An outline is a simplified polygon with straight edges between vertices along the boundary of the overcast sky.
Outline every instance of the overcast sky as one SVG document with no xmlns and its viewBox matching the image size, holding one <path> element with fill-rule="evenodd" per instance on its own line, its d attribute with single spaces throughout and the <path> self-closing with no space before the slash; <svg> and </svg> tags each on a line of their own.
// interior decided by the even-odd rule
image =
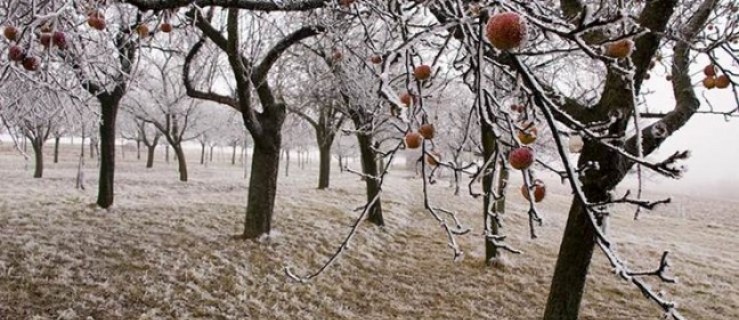
<svg viewBox="0 0 739 320">
<path fill-rule="evenodd" d="M 733 118 L 728 123 L 722 116 L 696 114 L 687 125 L 670 137 L 657 152 L 649 159 L 660 160 L 678 150 L 691 150 L 691 158 L 684 162 L 689 169 L 681 180 L 660 179 L 659 187 L 667 191 L 677 191 L 687 193 L 700 193 L 704 195 L 714 194 L 722 197 L 739 195 L 739 147 L 739 118 Z M 674 108 L 674 100 L 668 83 L 661 74 L 653 78 L 647 82 L 647 88 L 660 93 L 651 95 L 647 99 L 650 110 L 656 110 L 659 105 L 662 112 Z M 704 93 L 716 110 L 729 110 L 736 107 L 736 103 L 730 89 L 720 89 L 706 90 L 699 84 L 695 91 L 701 97 Z M 707 105 L 702 101 L 702 110 L 707 110 Z M 694 79 L 702 78 L 701 72 L 697 71 L 698 75 Z"/>
</svg>

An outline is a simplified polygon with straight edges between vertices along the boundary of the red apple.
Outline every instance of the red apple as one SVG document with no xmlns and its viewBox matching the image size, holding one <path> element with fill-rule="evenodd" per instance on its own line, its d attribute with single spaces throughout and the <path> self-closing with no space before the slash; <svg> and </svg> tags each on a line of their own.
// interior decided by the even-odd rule
<svg viewBox="0 0 739 320">
<path fill-rule="evenodd" d="M 88 14 L 88 25 L 94 29 L 99 30 L 104 30 L 106 27 L 106 23 L 104 14 L 101 11 L 95 10 Z"/>
<path fill-rule="evenodd" d="M 527 25 L 524 19 L 516 13 L 512 12 L 508 12 L 504 13 L 500 13 L 493 16 L 488 20 L 486 28 L 486 35 L 491 44 L 498 49 L 503 50 L 510 50 L 521 46 L 527 36 Z"/>
<path fill-rule="evenodd" d="M 141 24 L 137 26 L 136 31 L 140 38 L 144 38 L 148 36 L 149 36 L 150 31 L 148 26 L 145 24 Z"/>
<path fill-rule="evenodd" d="M 721 89 L 728 88 L 731 83 L 730 78 L 726 75 L 722 75 L 718 77 L 717 77 L 715 81 L 715 87 Z"/>
<path fill-rule="evenodd" d="M 530 167 L 533 163 L 535 158 L 534 151 L 532 148 L 524 146 L 512 150 L 509 156 L 509 162 L 511 166 L 515 169 L 520 170 L 524 170 Z"/>
<path fill-rule="evenodd" d="M 383 60 L 382 56 L 376 54 L 371 56 L 370 61 L 374 64 L 381 64 Z"/>
<path fill-rule="evenodd" d="M 168 22 L 163 22 L 160 26 L 160 30 L 165 33 L 169 33 L 172 32 L 173 28 L 172 24 Z"/>
<path fill-rule="evenodd" d="M 405 143 L 407 148 L 411 149 L 415 149 L 421 146 L 422 140 L 423 142 L 423 137 L 418 133 L 414 132 L 410 132 L 406 134 L 405 139 Z"/>
<path fill-rule="evenodd" d="M 704 79 L 703 82 L 704 87 L 708 89 L 714 89 L 712 88 L 716 87 L 716 78 L 709 76 Z"/>
<path fill-rule="evenodd" d="M 39 39 L 40 42 L 43 47 L 48 48 L 51 46 L 52 35 L 50 34 L 52 33 L 44 32 L 40 34 Z"/>
<path fill-rule="evenodd" d="M 534 202 L 541 202 L 544 198 L 546 194 L 546 188 L 543 181 L 537 179 L 533 182 L 532 186 L 533 188 Z M 528 201 L 530 201 L 529 190 L 524 184 L 521 188 L 521 192 L 524 198 Z"/>
<path fill-rule="evenodd" d="M 65 33 L 59 31 L 55 31 L 52 35 L 52 43 L 56 46 L 61 50 L 62 50 L 66 49 L 67 45 L 66 37 Z"/>
<path fill-rule="evenodd" d="M 25 50 L 21 47 L 17 45 L 14 45 L 9 48 L 8 52 L 8 56 L 9 60 L 14 61 L 20 61 L 24 59 L 25 57 Z"/>
<path fill-rule="evenodd" d="M 708 77 L 712 77 L 716 76 L 716 68 L 714 65 L 710 64 L 705 67 L 703 71 L 706 76 Z"/>
<path fill-rule="evenodd" d="M 17 41 L 18 37 L 18 33 L 19 33 L 17 28 L 11 25 L 9 25 L 4 28 L 4 36 L 10 41 Z"/>
<path fill-rule="evenodd" d="M 404 92 L 400 97 L 400 101 L 407 107 L 408 107 L 412 104 L 413 100 L 412 96 L 407 92 Z"/>
<path fill-rule="evenodd" d="M 418 131 L 424 139 L 433 139 L 435 135 L 435 129 L 433 125 L 434 124 L 427 124 L 429 123 L 421 125 L 421 126 Z"/>
<path fill-rule="evenodd" d="M 423 64 L 414 68 L 414 76 L 417 80 L 422 81 L 429 79 L 431 77 L 432 71 L 430 66 Z"/>
<path fill-rule="evenodd" d="M 40 58 L 31 56 L 30 56 L 23 58 L 22 63 L 23 66 L 26 70 L 31 71 L 37 71 L 40 66 Z"/>
</svg>

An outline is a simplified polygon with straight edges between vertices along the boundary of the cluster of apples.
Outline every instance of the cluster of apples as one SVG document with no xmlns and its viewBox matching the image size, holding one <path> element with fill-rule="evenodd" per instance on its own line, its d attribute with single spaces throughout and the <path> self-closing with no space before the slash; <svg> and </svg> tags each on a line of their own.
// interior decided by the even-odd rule
<svg viewBox="0 0 739 320">
<path fill-rule="evenodd" d="M 6 25 L 3 31 L 3 34 L 7 40 L 11 42 L 11 44 L 8 49 L 8 60 L 19 63 L 23 66 L 23 68 L 29 71 L 35 71 L 39 69 L 42 60 L 24 48 L 19 44 L 21 33 L 19 29 L 11 25 Z M 53 35 L 46 33 L 48 36 L 47 40 L 49 46 L 53 42 L 58 44 L 60 48 L 66 48 L 66 40 L 63 33 L 55 33 Z M 43 37 L 41 38 L 42 44 L 44 43 Z"/>
<path fill-rule="evenodd" d="M 433 139 L 435 136 L 435 129 L 434 125 L 429 123 L 425 123 L 420 126 L 417 132 L 407 132 L 404 138 L 406 148 L 411 149 L 415 149 L 419 148 L 422 144 L 424 139 L 429 140 Z M 434 166 L 438 165 L 438 161 L 441 157 L 441 154 L 435 151 L 431 151 L 430 154 L 425 157 L 428 164 Z"/>
<path fill-rule="evenodd" d="M 702 81 L 705 88 L 710 89 L 716 88 L 723 89 L 727 88 L 731 84 L 731 80 L 728 76 L 724 74 L 717 76 L 717 69 L 712 63 L 704 68 L 703 72 L 706 77 Z"/>
</svg>

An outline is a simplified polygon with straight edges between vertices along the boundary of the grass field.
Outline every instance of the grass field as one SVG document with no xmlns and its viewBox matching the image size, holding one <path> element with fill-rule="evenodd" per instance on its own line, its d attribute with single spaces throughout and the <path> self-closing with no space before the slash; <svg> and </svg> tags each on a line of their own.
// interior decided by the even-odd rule
<svg viewBox="0 0 739 320">
<path fill-rule="evenodd" d="M 97 170 L 94 159 L 86 164 L 86 191 L 73 188 L 77 163 L 71 149 L 65 151 L 60 164 L 48 164 L 44 179 L 32 179 L 32 167 L 4 143 L 0 153 L 0 319 L 419 319 L 532 319 L 541 318 L 570 199 L 564 187 L 549 181 L 550 194 L 541 206 L 545 221 L 535 241 L 528 236 L 524 202 L 517 193 L 511 195 L 504 229 L 510 244 L 526 253 L 505 258 L 504 269 L 490 268 L 483 263 L 479 200 L 464 195 L 456 198 L 445 180 L 431 187 L 434 202 L 457 211 L 473 232 L 459 239 L 466 256 L 462 261 L 453 263 L 441 229 L 422 208 L 421 180 L 401 168 L 392 172 L 385 188 L 384 202 L 387 227 L 380 229 L 365 223 L 346 254 L 323 275 L 306 284 L 295 283 L 284 275 L 283 268 L 289 265 L 302 274 L 316 270 L 338 246 L 358 213 L 352 210 L 363 203 L 363 185 L 357 176 L 333 171 L 331 190 L 316 191 L 317 167 L 315 161 L 303 170 L 291 164 L 290 177 L 280 176 L 274 225 L 276 230 L 266 241 L 255 242 L 232 239 L 242 228 L 247 189 L 242 168 L 220 160 L 204 167 L 190 160 L 190 182 L 178 182 L 175 163 L 157 162 L 150 171 L 129 152 L 117 165 L 115 206 L 109 212 L 94 207 Z M 616 207 L 609 232 L 618 242 L 618 250 L 635 269 L 656 267 L 662 250 L 671 250 L 672 273 L 680 279 L 678 285 L 653 284 L 679 303 L 680 311 L 690 319 L 739 319 L 739 202 L 679 196 L 672 203 L 635 221 L 630 207 Z M 582 308 L 582 319 L 660 319 L 660 310 L 641 296 L 637 289 L 613 274 L 601 252 L 596 252 Z"/>
</svg>

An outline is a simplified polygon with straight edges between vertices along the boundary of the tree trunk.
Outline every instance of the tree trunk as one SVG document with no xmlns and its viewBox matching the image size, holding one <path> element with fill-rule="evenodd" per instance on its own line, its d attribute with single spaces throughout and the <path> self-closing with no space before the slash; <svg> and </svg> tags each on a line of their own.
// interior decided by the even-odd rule
<svg viewBox="0 0 739 320">
<path fill-rule="evenodd" d="M 379 173 L 378 170 L 376 154 L 372 147 L 372 136 L 359 133 L 357 137 L 360 150 L 363 174 L 372 177 L 377 177 Z M 378 199 L 369 210 L 368 220 L 373 223 L 379 226 L 383 226 L 384 222 L 381 204 L 381 199 Z M 364 179 L 366 185 L 367 201 L 370 202 L 376 197 L 377 197 L 380 191 L 380 185 L 378 180 L 373 178 Z"/>
<path fill-rule="evenodd" d="M 343 173 L 344 169 L 343 164 L 343 157 L 340 153 L 338 156 L 338 164 L 340 171 L 340 173 Z"/>
<path fill-rule="evenodd" d="M 169 163 L 170 156 L 169 155 L 169 145 L 166 145 L 165 148 L 165 162 L 168 163 Z"/>
<path fill-rule="evenodd" d="M 59 155 L 59 153 L 60 137 L 55 137 L 54 146 L 54 156 L 53 163 L 58 163 Z"/>
<path fill-rule="evenodd" d="M 319 174 L 318 189 L 325 189 L 329 187 L 330 181 L 330 175 L 331 151 L 331 147 L 330 143 L 320 147 L 319 150 L 320 155 Z"/>
<path fill-rule="evenodd" d="M 285 159 L 285 176 L 288 177 L 289 175 L 290 156 L 290 150 L 288 149 L 284 149 Z"/>
<path fill-rule="evenodd" d="M 551 320 L 557 319 L 572 320 L 577 319 L 586 281 L 588 270 L 595 245 L 595 229 L 591 223 L 586 209 L 578 199 L 574 198 L 572 202 L 559 253 L 545 311 L 544 320 Z M 593 142 L 586 142 L 577 165 L 581 167 L 590 162 L 599 163 L 600 170 L 588 170 L 580 179 L 583 184 L 582 190 L 588 202 L 593 203 L 609 201 L 609 193 L 625 176 L 628 171 L 629 166 L 625 159 L 620 155 L 606 147 Z"/>
<path fill-rule="evenodd" d="M 578 200 L 574 200 L 571 205 L 569 216 L 562 241 L 553 279 L 550 290 L 544 317 L 547 320 L 574 320 L 578 319 L 579 310 L 588 271 L 595 243 L 595 234 L 586 211 Z"/>
<path fill-rule="evenodd" d="M 492 195 L 493 188 L 493 184 L 495 177 L 491 174 L 486 174 L 482 176 L 483 200 L 483 221 L 485 230 L 489 230 L 489 234 L 486 234 L 485 241 L 485 260 L 488 264 L 495 261 L 492 259 L 498 258 L 501 253 L 494 244 L 493 241 L 487 238 L 488 235 L 499 235 L 498 225 L 497 221 L 489 215 L 489 211 L 492 207 L 494 199 Z M 495 136 L 490 125 L 481 120 L 481 138 L 483 150 L 483 162 L 487 163 L 490 158 L 493 157 L 496 149 L 496 143 Z M 489 164 L 494 167 L 497 165 L 497 161 L 493 161 Z"/>
<path fill-rule="evenodd" d="M 156 145 L 150 145 L 152 146 L 147 146 L 147 153 L 146 168 L 152 168 L 153 166 L 155 153 Z"/>
<path fill-rule="evenodd" d="M 278 171 L 279 171 L 279 158 L 280 152 L 279 147 L 265 147 L 255 142 L 251 171 L 251 175 L 249 185 L 247 209 L 243 236 L 247 239 L 253 239 L 270 232 L 276 192 Z"/>
<path fill-rule="evenodd" d="M 181 144 L 177 143 L 179 144 L 173 145 L 173 147 L 178 162 L 179 180 L 184 182 L 188 181 L 188 176 L 186 160 L 184 154 Z"/>
<path fill-rule="evenodd" d="M 509 170 L 505 167 L 501 166 L 498 179 L 498 184 L 496 192 L 499 194 L 503 194 L 507 185 L 509 177 Z M 502 197 L 496 202 L 495 207 L 497 213 L 504 213 L 506 206 L 506 198 Z"/>
<path fill-rule="evenodd" d="M 43 165 L 44 167 L 43 160 L 43 141 L 40 137 L 35 139 L 31 140 L 31 142 L 35 157 L 35 168 L 33 178 L 42 178 L 43 174 Z"/>
<path fill-rule="evenodd" d="M 97 205 L 103 208 L 108 208 L 114 203 L 114 182 L 115 160 L 115 144 L 116 132 L 115 128 L 118 108 L 118 102 L 109 102 L 107 103 L 101 103 L 102 121 L 100 127 L 100 135 L 101 149 L 99 154 L 100 168 Z"/>
<path fill-rule="evenodd" d="M 141 158 L 141 140 L 137 140 L 136 142 L 137 148 L 137 160 L 140 160 Z"/>
<path fill-rule="evenodd" d="M 93 139 L 91 136 L 89 146 L 89 153 L 90 159 L 94 159 L 94 150 L 95 140 L 97 139 Z"/>
<path fill-rule="evenodd" d="M 209 158 L 209 162 L 213 162 L 213 156 L 214 150 L 214 146 L 210 146 Z"/>
<path fill-rule="evenodd" d="M 236 158 L 237 144 L 233 144 L 232 149 L 232 153 L 231 164 L 234 165 L 235 165 L 236 162 Z"/>
<path fill-rule="evenodd" d="M 203 143 L 201 143 L 201 153 L 200 164 L 203 165 L 204 165 L 205 161 L 205 144 Z"/>
</svg>

